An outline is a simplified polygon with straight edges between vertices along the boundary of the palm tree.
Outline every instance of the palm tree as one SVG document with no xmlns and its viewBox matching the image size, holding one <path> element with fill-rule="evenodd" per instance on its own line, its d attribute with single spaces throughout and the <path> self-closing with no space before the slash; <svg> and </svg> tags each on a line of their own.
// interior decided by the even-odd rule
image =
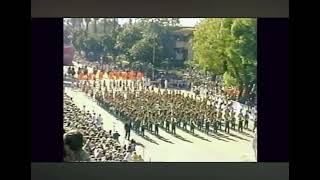
<svg viewBox="0 0 320 180">
<path fill-rule="evenodd" d="M 106 18 L 103 18 L 103 32 L 106 33 L 106 26 L 107 22 Z"/>
<path fill-rule="evenodd" d="M 100 19 L 98 18 L 93 18 L 94 20 L 94 33 L 97 34 L 97 21 Z"/>
<path fill-rule="evenodd" d="M 77 19 L 75 18 L 71 18 L 70 21 L 71 25 L 73 29 L 75 28 L 77 23 Z"/>
<path fill-rule="evenodd" d="M 86 37 L 88 35 L 89 25 L 90 21 L 91 23 L 91 18 L 84 18 L 84 19 L 86 23 Z"/>
<path fill-rule="evenodd" d="M 175 26 L 173 27 L 177 26 L 180 22 L 180 18 L 171 18 L 171 26 Z"/>
<path fill-rule="evenodd" d="M 77 20 L 77 25 L 80 30 L 82 26 L 82 20 L 84 19 L 80 18 L 76 18 Z"/>
</svg>

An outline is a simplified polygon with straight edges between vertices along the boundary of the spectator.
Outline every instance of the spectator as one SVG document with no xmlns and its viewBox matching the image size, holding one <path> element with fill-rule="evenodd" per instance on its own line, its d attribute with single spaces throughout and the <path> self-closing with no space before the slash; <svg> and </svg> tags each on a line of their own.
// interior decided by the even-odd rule
<svg viewBox="0 0 320 180">
<path fill-rule="evenodd" d="M 83 135 L 77 130 L 74 130 L 70 131 L 65 134 L 64 135 L 64 144 L 67 156 L 68 155 L 70 156 L 66 158 L 66 160 L 83 161 L 90 161 L 89 155 L 83 148 L 83 142 L 84 144 Z"/>
<path fill-rule="evenodd" d="M 113 135 L 113 139 L 116 139 L 114 140 L 119 141 L 119 137 L 120 135 L 117 130 Z"/>
<path fill-rule="evenodd" d="M 135 151 L 134 151 L 132 156 L 131 159 L 136 162 L 137 161 L 139 161 L 139 157 Z"/>
<path fill-rule="evenodd" d="M 130 137 L 131 125 L 132 124 L 128 122 L 126 123 L 125 124 L 125 128 L 124 126 L 125 130 L 125 139 L 126 137 L 129 141 Z"/>
<path fill-rule="evenodd" d="M 131 160 L 131 152 L 129 151 L 127 151 L 125 156 L 124 159 L 125 162 L 131 162 L 132 158 Z"/>
</svg>

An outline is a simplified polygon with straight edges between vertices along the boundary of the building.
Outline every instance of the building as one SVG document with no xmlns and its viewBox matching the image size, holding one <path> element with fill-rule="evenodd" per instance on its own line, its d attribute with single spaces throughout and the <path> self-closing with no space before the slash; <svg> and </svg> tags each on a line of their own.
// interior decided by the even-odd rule
<svg viewBox="0 0 320 180">
<path fill-rule="evenodd" d="M 173 50 L 174 54 L 174 58 L 173 59 L 177 61 L 184 61 L 192 58 L 192 39 L 194 28 L 190 27 L 181 27 L 181 28 L 172 32 L 172 34 L 174 42 Z"/>
</svg>

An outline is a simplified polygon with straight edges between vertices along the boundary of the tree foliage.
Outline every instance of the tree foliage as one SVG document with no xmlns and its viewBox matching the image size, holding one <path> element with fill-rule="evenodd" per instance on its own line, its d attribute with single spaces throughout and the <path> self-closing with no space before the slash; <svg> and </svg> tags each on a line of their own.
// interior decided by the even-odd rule
<svg viewBox="0 0 320 180">
<path fill-rule="evenodd" d="M 241 94 L 244 89 L 247 93 L 256 81 L 256 20 L 247 18 L 210 18 L 203 21 L 197 26 L 194 35 L 193 44 L 194 62 L 198 64 L 203 69 L 211 71 L 218 75 L 223 75 L 226 86 L 235 86 L 239 87 Z"/>
<path fill-rule="evenodd" d="M 126 24 L 123 29 L 119 34 L 117 40 L 117 45 L 126 56 L 129 61 L 133 62 L 137 61 L 145 63 L 150 63 L 155 66 L 159 66 L 163 60 L 169 57 L 169 45 L 170 41 L 169 28 L 170 21 L 167 21 L 162 18 L 140 18 L 138 22 Z M 154 50 L 155 60 L 153 63 L 153 51 Z"/>
<path fill-rule="evenodd" d="M 174 42 L 170 33 L 179 25 L 179 18 L 140 18 L 132 23 L 132 21 L 122 26 L 119 25 L 117 18 L 78 18 L 85 26 L 84 30 L 81 27 L 81 23 L 77 22 L 76 18 L 66 19 L 67 24 L 72 27 L 74 36 L 72 40 L 75 48 L 81 51 L 84 51 L 87 56 L 91 51 L 96 55 L 95 59 L 98 59 L 98 56 L 107 56 L 112 57 L 113 60 L 122 59 L 132 62 L 141 62 L 145 64 L 152 63 L 155 67 L 160 66 L 165 59 L 171 59 L 173 56 L 173 46 Z M 79 24 L 79 28 L 74 28 Z M 117 58 L 118 55 L 122 58 Z M 153 60 L 153 55 L 154 57 L 154 63 Z"/>
</svg>

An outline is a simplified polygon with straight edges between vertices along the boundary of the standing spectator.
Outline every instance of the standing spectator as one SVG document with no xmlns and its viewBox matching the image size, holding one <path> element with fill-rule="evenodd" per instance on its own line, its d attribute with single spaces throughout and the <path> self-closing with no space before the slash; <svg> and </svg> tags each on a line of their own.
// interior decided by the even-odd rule
<svg viewBox="0 0 320 180">
<path fill-rule="evenodd" d="M 257 134 L 256 132 L 253 140 L 253 147 L 256 160 L 257 160 Z"/>
<path fill-rule="evenodd" d="M 131 162 L 131 152 L 128 150 L 125 155 L 124 160 L 126 162 Z"/>
<path fill-rule="evenodd" d="M 132 151 L 135 151 L 136 149 L 136 143 L 134 139 L 131 139 L 129 146 L 130 146 Z"/>
<path fill-rule="evenodd" d="M 131 125 L 132 124 L 128 122 L 124 124 L 126 125 L 124 126 L 125 130 L 125 139 L 126 137 L 129 141 L 130 137 Z"/>
<path fill-rule="evenodd" d="M 103 125 L 103 120 L 101 114 L 99 114 L 99 116 L 97 118 L 98 125 L 101 126 Z"/>
<path fill-rule="evenodd" d="M 166 78 L 164 82 L 165 89 L 169 88 L 168 87 L 168 80 Z"/>
</svg>

